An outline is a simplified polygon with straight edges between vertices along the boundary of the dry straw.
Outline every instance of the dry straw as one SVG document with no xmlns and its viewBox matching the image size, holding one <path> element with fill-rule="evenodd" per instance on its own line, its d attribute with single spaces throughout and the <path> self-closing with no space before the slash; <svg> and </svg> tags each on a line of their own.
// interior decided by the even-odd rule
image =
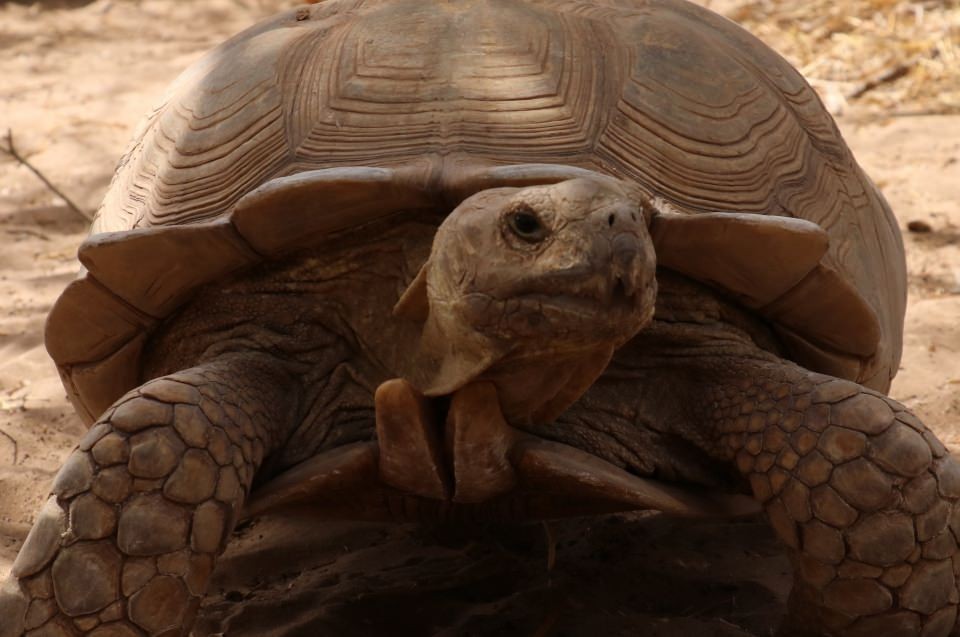
<svg viewBox="0 0 960 637">
<path fill-rule="evenodd" d="M 722 7 L 717 3 L 703 2 L 715 10 L 719 9 L 776 49 L 801 71 L 818 91 L 831 111 L 838 115 L 853 110 L 862 114 L 891 116 L 960 113 L 960 0 L 915 2 L 892 0 L 816 0 L 805 2 L 782 0 L 762 0 Z"/>
</svg>

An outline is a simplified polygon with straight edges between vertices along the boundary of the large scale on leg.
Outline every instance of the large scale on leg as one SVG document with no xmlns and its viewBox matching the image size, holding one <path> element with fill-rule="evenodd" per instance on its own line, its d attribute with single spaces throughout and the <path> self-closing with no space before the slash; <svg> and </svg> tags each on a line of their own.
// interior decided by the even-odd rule
<svg viewBox="0 0 960 637">
<path fill-rule="evenodd" d="M 902 247 L 894 218 L 877 190 L 859 169 L 810 87 L 782 59 L 731 23 L 681 0 L 506 2 L 502 1 L 332 0 L 279 15 L 233 38 L 186 71 L 141 128 L 79 253 L 85 271 L 63 294 L 48 319 L 47 344 L 75 406 L 92 428 L 63 467 L 0 596 L 0 634 L 176 635 L 188 632 L 216 560 L 238 519 L 305 502 L 331 518 L 529 520 L 646 508 L 690 516 L 764 512 L 793 559 L 796 581 L 785 631 L 832 635 L 948 635 L 957 619 L 955 502 L 960 495 L 960 468 L 928 429 L 884 394 L 899 362 L 905 289 Z M 728 466 L 743 477 L 743 493 L 704 490 L 707 462 Z M 651 431 L 673 440 L 670 448 L 648 445 Z"/>
</svg>

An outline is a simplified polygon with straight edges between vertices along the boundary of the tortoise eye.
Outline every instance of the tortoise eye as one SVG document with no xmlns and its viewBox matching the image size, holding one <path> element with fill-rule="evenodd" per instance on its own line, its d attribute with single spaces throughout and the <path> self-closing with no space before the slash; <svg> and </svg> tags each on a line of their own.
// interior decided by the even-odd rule
<svg viewBox="0 0 960 637">
<path fill-rule="evenodd" d="M 546 229 L 534 211 L 528 208 L 524 207 L 516 210 L 509 214 L 508 219 L 508 224 L 513 233 L 525 241 L 536 242 L 540 241 L 546 236 Z"/>
</svg>

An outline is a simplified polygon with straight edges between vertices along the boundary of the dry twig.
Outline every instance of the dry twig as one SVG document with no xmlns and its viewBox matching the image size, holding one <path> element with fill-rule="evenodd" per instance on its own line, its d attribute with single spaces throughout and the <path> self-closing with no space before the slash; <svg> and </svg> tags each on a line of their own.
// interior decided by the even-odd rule
<svg viewBox="0 0 960 637">
<path fill-rule="evenodd" d="M 770 44 L 813 82 L 815 87 L 831 100 L 839 96 L 856 105 L 858 113 L 879 116 L 904 114 L 916 111 L 943 114 L 960 112 L 960 2 L 928 0 L 811 0 L 801 3 L 784 0 L 727 0 L 732 6 L 727 15 Z"/>
<path fill-rule="evenodd" d="M 12 436 L 1 429 L 0 430 L 0 435 L 8 439 L 12 443 L 13 447 L 13 465 L 16 465 L 18 462 L 18 456 L 19 452 L 17 440 Z"/>
<path fill-rule="evenodd" d="M 924 59 L 936 59 L 939 55 L 937 50 L 935 49 L 924 55 L 920 55 L 916 56 L 911 59 L 884 70 L 880 73 L 860 83 L 851 91 L 846 96 L 847 99 L 856 99 L 868 92 L 886 83 L 893 82 L 907 74 Z"/>
<path fill-rule="evenodd" d="M 547 573 L 552 572 L 555 566 L 557 557 L 556 540 L 553 530 L 548 521 L 543 521 L 542 526 L 544 531 L 547 548 Z"/>
<path fill-rule="evenodd" d="M 43 173 L 18 152 L 15 146 L 13 138 L 12 130 L 8 129 L 5 137 L 6 147 L 0 147 L 0 151 L 9 156 L 32 172 L 52 192 L 64 201 L 69 208 L 88 222 L 92 220 L 92 215 L 84 211 L 78 206 L 46 177 Z"/>
</svg>

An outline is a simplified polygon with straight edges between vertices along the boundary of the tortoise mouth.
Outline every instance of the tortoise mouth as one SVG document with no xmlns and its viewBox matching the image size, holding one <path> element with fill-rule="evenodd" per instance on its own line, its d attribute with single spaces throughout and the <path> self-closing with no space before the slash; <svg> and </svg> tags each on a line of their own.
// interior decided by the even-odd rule
<svg viewBox="0 0 960 637">
<path fill-rule="evenodd" d="M 513 299 L 522 307 L 533 305 L 544 309 L 586 318 L 593 318 L 598 316 L 623 315 L 635 310 L 641 305 L 642 299 L 641 293 L 637 291 L 629 293 L 621 282 L 617 281 L 599 298 L 587 295 L 571 293 L 561 293 L 555 294 L 533 293 L 519 295 Z"/>
<path fill-rule="evenodd" d="M 515 298 L 543 302 L 559 308 L 569 308 L 573 312 L 589 313 L 593 314 L 614 311 L 629 311 L 635 309 L 642 300 L 643 288 L 638 288 L 635 277 L 627 278 L 616 274 L 609 279 L 601 279 L 568 287 L 558 286 L 549 292 L 533 291 L 518 293 Z"/>
<path fill-rule="evenodd" d="M 578 300 L 586 301 L 595 306 L 630 306 L 634 298 L 650 285 L 652 274 L 636 259 L 631 263 L 601 268 L 582 265 L 548 273 L 518 276 L 499 293 L 502 298 L 521 297 L 537 297 Z"/>
<path fill-rule="evenodd" d="M 590 341 L 619 340 L 625 335 L 631 336 L 647 323 L 652 314 L 656 293 L 656 282 L 652 276 L 611 274 L 607 277 L 595 276 L 587 278 L 561 277 L 530 278 L 497 295 L 475 292 L 464 295 L 463 302 L 467 322 L 480 332 L 490 336 L 541 339 L 574 336 Z"/>
</svg>

